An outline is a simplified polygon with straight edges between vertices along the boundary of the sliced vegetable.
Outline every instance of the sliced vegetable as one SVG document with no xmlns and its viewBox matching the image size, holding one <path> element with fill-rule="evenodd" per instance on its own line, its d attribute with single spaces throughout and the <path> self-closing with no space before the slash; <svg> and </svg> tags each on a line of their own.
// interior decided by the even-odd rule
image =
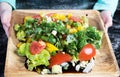
<svg viewBox="0 0 120 77">
<path fill-rule="evenodd" d="M 76 28 L 78 31 L 84 30 L 86 28 L 84 26 L 80 25 Z"/>
<path fill-rule="evenodd" d="M 36 19 L 41 19 L 41 16 L 39 15 L 34 15 L 33 18 Z"/>
<path fill-rule="evenodd" d="M 55 55 L 50 58 L 50 67 L 52 67 L 54 65 L 58 65 L 64 62 L 72 61 L 71 60 L 72 58 L 69 54 L 60 52 L 60 53 L 55 54 Z"/>
<path fill-rule="evenodd" d="M 19 48 L 19 47 L 24 43 L 20 42 L 15 46 Z"/>
<path fill-rule="evenodd" d="M 82 21 L 79 17 L 71 16 L 70 19 L 71 20 L 75 22 L 81 22 Z"/>
<path fill-rule="evenodd" d="M 75 28 L 71 28 L 69 31 L 70 34 L 76 33 L 77 31 L 77 29 Z"/>
<path fill-rule="evenodd" d="M 66 16 L 69 18 L 73 15 L 70 13 Z"/>
<path fill-rule="evenodd" d="M 50 43 L 46 43 L 46 49 L 50 52 L 58 51 L 59 49 L 57 47 Z"/>
<path fill-rule="evenodd" d="M 38 41 L 33 41 L 30 46 L 30 50 L 31 54 L 35 55 L 36 54 L 40 53 L 46 46 L 46 44 L 42 41 L 36 42 Z"/>
<path fill-rule="evenodd" d="M 46 43 L 44 41 L 40 40 L 38 41 L 40 45 L 44 48 L 46 47 Z"/>
<path fill-rule="evenodd" d="M 79 53 L 79 57 L 78 55 L 80 61 L 85 61 L 89 60 L 95 56 L 96 55 L 96 51 L 93 45 L 91 44 L 86 44 Z"/>
<path fill-rule="evenodd" d="M 54 14 L 53 17 L 54 18 L 58 20 L 63 20 L 61 21 L 65 20 L 66 16 L 63 14 Z"/>
</svg>

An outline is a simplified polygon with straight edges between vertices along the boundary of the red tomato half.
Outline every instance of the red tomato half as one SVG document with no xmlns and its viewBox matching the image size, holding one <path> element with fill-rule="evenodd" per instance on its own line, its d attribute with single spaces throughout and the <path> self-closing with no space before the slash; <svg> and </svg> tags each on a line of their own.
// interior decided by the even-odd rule
<svg viewBox="0 0 120 77">
<path fill-rule="evenodd" d="M 41 41 L 37 42 L 38 41 L 33 41 L 30 46 L 30 50 L 31 54 L 36 55 L 34 54 L 39 54 L 46 46 L 45 42 Z"/>
<path fill-rule="evenodd" d="M 81 22 L 82 20 L 78 17 L 72 16 L 71 15 L 70 20 L 73 20 L 75 22 Z"/>
<path fill-rule="evenodd" d="M 51 57 L 50 62 L 50 67 L 49 65 L 50 69 L 53 65 L 64 63 L 62 62 L 66 62 L 71 61 L 72 58 L 69 54 L 60 52 L 61 53 L 58 53 Z"/>
<path fill-rule="evenodd" d="M 86 44 L 82 49 L 79 54 L 79 56 L 78 56 L 80 61 L 85 61 L 89 60 L 96 55 L 96 51 L 93 45 L 89 44 Z"/>
<path fill-rule="evenodd" d="M 46 47 L 46 43 L 44 41 L 40 40 L 38 41 L 40 45 L 44 48 Z"/>
</svg>

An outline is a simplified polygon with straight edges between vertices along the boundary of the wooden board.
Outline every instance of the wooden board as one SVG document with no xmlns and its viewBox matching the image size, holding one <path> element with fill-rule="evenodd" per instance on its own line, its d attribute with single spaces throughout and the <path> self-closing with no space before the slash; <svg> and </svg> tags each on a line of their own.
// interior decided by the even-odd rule
<svg viewBox="0 0 120 77">
<path fill-rule="evenodd" d="M 10 35 L 9 39 L 8 37 L 8 42 L 7 53 L 5 67 L 5 74 L 4 72 L 5 77 L 52 77 L 59 77 L 57 76 L 64 77 L 118 77 L 119 75 L 119 70 L 118 66 L 113 50 L 107 33 L 104 29 L 104 25 L 101 19 L 99 12 L 98 12 L 94 10 L 15 10 L 17 11 L 13 11 L 11 22 Z M 35 72 L 28 71 L 25 67 L 24 64 L 25 59 L 17 55 L 15 49 L 16 51 L 16 45 L 18 41 L 15 36 L 14 29 L 13 31 L 13 26 L 17 23 L 23 23 L 23 20 L 24 16 L 31 15 L 39 14 L 40 12 L 44 14 L 45 13 L 61 13 L 66 14 L 71 13 L 76 16 L 79 16 L 88 15 L 90 25 L 95 26 L 100 30 L 104 31 L 103 32 L 102 44 L 100 50 L 99 49 L 99 54 L 96 55 L 95 61 L 95 65 L 93 69 L 90 73 L 87 74 L 83 73 L 66 73 L 55 75 L 41 75 Z"/>
</svg>

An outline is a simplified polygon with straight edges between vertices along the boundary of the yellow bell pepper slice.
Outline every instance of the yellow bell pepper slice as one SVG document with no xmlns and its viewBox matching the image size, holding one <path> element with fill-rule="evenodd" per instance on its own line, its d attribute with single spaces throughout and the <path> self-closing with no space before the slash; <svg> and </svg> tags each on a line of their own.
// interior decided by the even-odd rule
<svg viewBox="0 0 120 77">
<path fill-rule="evenodd" d="M 21 42 L 20 42 L 16 45 L 18 48 L 24 43 Z"/>
<path fill-rule="evenodd" d="M 86 29 L 81 25 L 79 25 L 76 29 L 79 31 Z"/>
<path fill-rule="evenodd" d="M 72 15 L 70 12 L 67 16 L 68 18 L 69 19 Z"/>
<path fill-rule="evenodd" d="M 60 20 L 62 20 L 62 21 L 66 19 L 66 16 L 63 14 L 55 14 L 54 13 L 53 18 Z"/>
<path fill-rule="evenodd" d="M 50 43 L 46 43 L 46 49 L 50 52 L 58 51 L 59 49 L 57 47 Z"/>
<path fill-rule="evenodd" d="M 30 16 L 25 16 L 24 21 L 25 24 L 26 20 L 31 19 L 29 18 L 33 18 Z"/>
<path fill-rule="evenodd" d="M 70 30 L 69 28 L 69 33 L 72 34 L 77 32 L 77 29 L 75 28 L 71 28 Z"/>
<path fill-rule="evenodd" d="M 70 25 L 66 25 L 66 26 L 67 29 L 71 29 L 71 26 Z"/>
</svg>

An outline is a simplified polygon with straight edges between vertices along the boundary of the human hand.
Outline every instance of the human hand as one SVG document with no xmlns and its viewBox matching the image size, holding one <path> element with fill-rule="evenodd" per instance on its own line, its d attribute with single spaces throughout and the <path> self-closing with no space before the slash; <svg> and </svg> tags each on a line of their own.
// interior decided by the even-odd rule
<svg viewBox="0 0 120 77">
<path fill-rule="evenodd" d="M 111 12 L 107 11 L 102 11 L 101 14 L 101 16 L 103 20 L 105 29 L 106 29 L 107 32 L 108 30 L 108 28 L 112 26 L 113 22 L 112 21 L 112 17 Z"/>
<path fill-rule="evenodd" d="M 1 3 L 0 4 L 0 12 L 1 22 L 5 31 L 6 35 L 9 36 L 9 32 L 10 22 L 12 10 L 12 7 L 8 4 L 4 2 L 3 2 Z"/>
</svg>

